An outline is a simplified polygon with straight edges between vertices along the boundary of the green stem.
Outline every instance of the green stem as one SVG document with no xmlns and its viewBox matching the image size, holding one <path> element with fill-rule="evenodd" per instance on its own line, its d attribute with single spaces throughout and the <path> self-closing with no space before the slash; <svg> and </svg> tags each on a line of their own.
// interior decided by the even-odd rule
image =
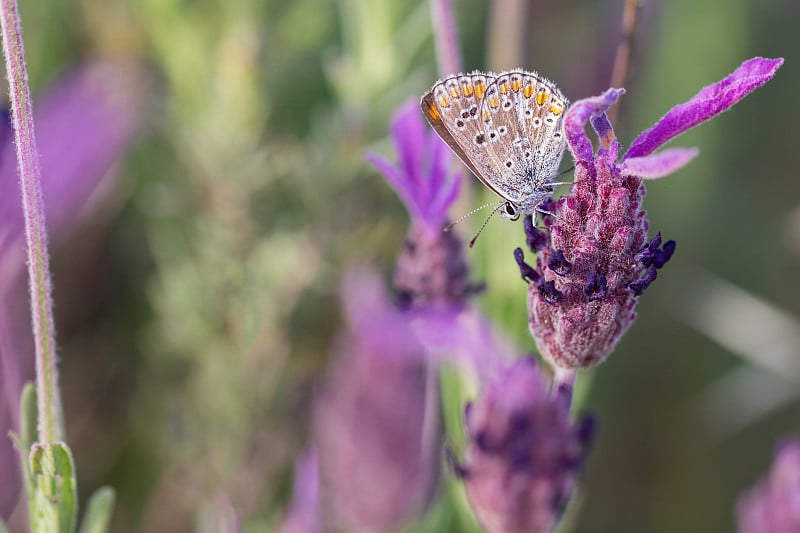
<svg viewBox="0 0 800 533">
<path fill-rule="evenodd" d="M 0 0 L 0 21 L 2 28 L 2 38 L 11 105 L 11 116 L 14 129 L 16 150 L 20 178 L 27 247 L 27 257 L 37 376 L 39 442 L 53 443 L 63 439 L 62 418 L 55 358 L 55 336 L 51 297 L 51 285 L 48 261 L 46 232 L 41 187 L 41 179 L 34 130 L 31 100 L 25 64 L 21 25 L 16 0 Z"/>
</svg>

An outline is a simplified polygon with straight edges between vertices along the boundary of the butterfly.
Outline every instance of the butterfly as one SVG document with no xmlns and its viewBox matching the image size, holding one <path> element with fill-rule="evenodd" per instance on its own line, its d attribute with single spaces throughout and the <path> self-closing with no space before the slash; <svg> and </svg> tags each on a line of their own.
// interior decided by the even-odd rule
<svg viewBox="0 0 800 533">
<path fill-rule="evenodd" d="M 555 84 L 533 72 L 519 69 L 499 73 L 481 72 L 454 75 L 436 83 L 431 90 L 422 96 L 420 104 L 427 121 L 441 138 L 481 182 L 505 200 L 496 208 L 506 219 L 517 220 L 521 215 L 534 214 L 552 194 L 559 165 L 566 146 L 563 124 L 564 115 L 569 103 Z"/>
</svg>

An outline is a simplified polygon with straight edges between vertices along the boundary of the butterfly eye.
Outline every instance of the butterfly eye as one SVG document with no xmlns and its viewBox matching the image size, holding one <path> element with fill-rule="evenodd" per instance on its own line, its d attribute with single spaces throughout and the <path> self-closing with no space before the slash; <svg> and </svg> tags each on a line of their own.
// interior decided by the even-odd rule
<svg viewBox="0 0 800 533">
<path fill-rule="evenodd" d="M 506 218 L 513 221 L 518 219 L 520 215 L 518 211 L 516 206 L 510 202 L 506 202 L 503 208 L 502 215 Z"/>
</svg>

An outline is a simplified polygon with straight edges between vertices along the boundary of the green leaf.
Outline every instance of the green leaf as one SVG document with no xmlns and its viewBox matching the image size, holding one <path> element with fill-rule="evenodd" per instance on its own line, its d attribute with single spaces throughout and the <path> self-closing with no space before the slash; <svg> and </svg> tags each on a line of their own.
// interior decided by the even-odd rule
<svg viewBox="0 0 800 533">
<path fill-rule="evenodd" d="M 20 416 L 21 444 L 26 453 L 31 449 L 34 443 L 38 441 L 37 428 L 37 406 L 36 391 L 32 382 L 27 382 L 23 388 L 20 401 Z"/>
<path fill-rule="evenodd" d="M 88 502 L 86 511 L 80 529 L 80 533 L 104 533 L 108 530 L 115 501 L 115 492 L 113 488 L 105 486 L 97 490 L 91 497 Z"/>
<path fill-rule="evenodd" d="M 32 446 L 37 439 L 36 422 L 37 413 L 35 387 L 31 382 L 27 382 L 24 386 L 21 394 L 20 405 L 20 435 L 10 432 L 9 434 L 20 455 L 21 470 L 28 500 L 29 516 L 32 522 L 34 505 L 33 500 L 33 481 L 29 464 L 27 459 Z"/>
<path fill-rule="evenodd" d="M 30 450 L 30 466 L 33 482 L 33 497 L 31 501 L 31 531 L 52 533 L 50 532 L 72 533 L 75 529 L 77 506 L 77 488 L 74 473 L 74 463 L 69 449 L 64 443 L 44 444 L 36 443 Z"/>
</svg>

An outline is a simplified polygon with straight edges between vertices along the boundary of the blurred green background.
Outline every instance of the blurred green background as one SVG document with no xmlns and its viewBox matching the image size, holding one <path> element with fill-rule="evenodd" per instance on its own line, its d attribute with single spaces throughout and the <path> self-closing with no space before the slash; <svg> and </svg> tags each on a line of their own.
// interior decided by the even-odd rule
<svg viewBox="0 0 800 533">
<path fill-rule="evenodd" d="M 57 322 L 68 439 L 74 451 L 82 497 L 106 483 L 119 492 L 113 531 L 185 531 L 196 527 L 200 511 L 223 490 L 251 531 L 272 530 L 280 519 L 290 491 L 292 461 L 306 441 L 309 402 L 315 378 L 325 369 L 329 344 L 339 322 L 337 287 L 344 266 L 357 261 L 376 262 L 388 273 L 405 236 L 407 217 L 401 204 L 362 155 L 367 148 L 394 158 L 387 136 L 390 114 L 408 98 L 418 98 L 438 77 L 428 2 L 379 0 L 71 1 L 21 4 L 32 90 L 39 94 L 69 69 L 94 59 L 133 59 L 145 66 L 143 128 L 104 203 L 52 247 Z M 644 2 L 618 130 L 624 146 L 670 108 L 755 55 L 787 58 L 774 80 L 724 115 L 684 136 L 675 145 L 700 147 L 701 157 L 676 174 L 647 187 L 651 228 L 678 242 L 677 255 L 640 302 L 637 322 L 607 363 L 578 377 L 586 385 L 585 408 L 598 413 L 600 428 L 573 523 L 575 532 L 655 533 L 732 531 L 736 496 L 766 471 L 777 438 L 800 431 L 800 226 L 799 117 L 800 5 L 794 0 L 677 0 Z M 557 81 L 570 100 L 593 95 L 608 86 L 623 1 L 566 0 L 473 2 L 455 1 L 466 70 L 526 67 Z M 478 303 L 526 352 L 535 350 L 526 328 L 525 291 L 510 252 L 524 241 L 521 224 L 493 220 L 468 258 L 489 287 Z M 468 177 L 457 215 L 489 196 Z M 458 229 L 469 236 L 482 217 L 475 217 Z"/>
</svg>

